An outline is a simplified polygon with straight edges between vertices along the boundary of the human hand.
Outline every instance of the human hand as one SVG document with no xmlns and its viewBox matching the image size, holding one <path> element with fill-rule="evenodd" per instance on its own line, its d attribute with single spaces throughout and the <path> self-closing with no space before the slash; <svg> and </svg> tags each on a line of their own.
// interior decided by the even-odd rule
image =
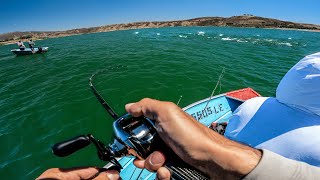
<svg viewBox="0 0 320 180">
<path fill-rule="evenodd" d="M 120 179 L 119 172 L 115 170 L 108 170 L 101 168 L 87 167 L 85 168 L 72 168 L 68 169 L 54 168 L 49 169 L 42 173 L 36 180 L 90 180 L 116 180 Z"/>
<path fill-rule="evenodd" d="M 159 135 L 164 141 L 183 161 L 196 168 L 213 179 L 239 178 L 249 173 L 258 163 L 261 157 L 261 151 L 248 147 L 227 139 L 198 122 L 176 105 L 170 102 L 164 102 L 146 98 L 136 103 L 127 104 L 126 107 L 127 112 L 136 117 L 143 115 L 151 119 L 155 120 L 155 124 Z M 161 166 L 165 163 L 165 156 L 159 151 L 153 153 L 145 160 L 137 160 L 134 162 L 137 167 L 142 168 L 146 168 L 151 171 L 157 171 L 157 176 L 161 179 L 168 179 L 170 176 L 170 172 Z"/>
<path fill-rule="evenodd" d="M 169 180 L 171 176 L 171 174 L 169 170 L 163 166 L 165 163 L 166 158 L 164 154 L 158 151 L 156 151 L 151 154 L 144 160 L 141 160 L 135 159 L 133 163 L 134 163 L 135 166 L 142 169 L 145 168 L 152 172 L 157 172 L 157 179 L 165 180 Z"/>
</svg>

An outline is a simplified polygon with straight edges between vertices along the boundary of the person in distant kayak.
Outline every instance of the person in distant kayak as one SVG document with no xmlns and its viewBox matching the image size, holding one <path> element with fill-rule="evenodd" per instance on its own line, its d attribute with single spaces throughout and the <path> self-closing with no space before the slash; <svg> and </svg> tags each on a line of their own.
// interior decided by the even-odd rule
<svg viewBox="0 0 320 180">
<path fill-rule="evenodd" d="M 305 162 L 311 165 L 320 167 L 320 52 L 306 56 L 301 60 L 287 72 L 279 84 L 276 91 L 276 97 L 256 97 L 245 102 L 235 111 L 233 116 L 230 120 L 225 132 L 225 136 L 233 140 L 261 149 L 267 149 L 288 158 L 300 161 Z"/>
<path fill-rule="evenodd" d="M 31 38 L 28 43 L 29 44 L 29 48 L 31 48 L 32 52 L 34 50 L 34 46 L 35 44 L 33 40 Z"/>
<path fill-rule="evenodd" d="M 26 48 L 22 41 L 20 39 L 19 42 L 16 44 L 18 45 L 20 50 L 24 50 Z"/>
</svg>

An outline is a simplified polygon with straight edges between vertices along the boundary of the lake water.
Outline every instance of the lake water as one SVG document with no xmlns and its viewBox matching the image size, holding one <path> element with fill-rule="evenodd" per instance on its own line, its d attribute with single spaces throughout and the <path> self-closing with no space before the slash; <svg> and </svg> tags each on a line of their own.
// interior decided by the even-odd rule
<svg viewBox="0 0 320 180">
<path fill-rule="evenodd" d="M 101 106 L 93 95 L 88 85 L 88 78 L 98 70 L 108 70 L 96 76 L 95 83 L 97 88 L 113 108 L 119 115 L 125 113 L 124 107 L 126 103 L 137 101 L 144 97 L 149 97 L 167 101 L 177 102 L 182 95 L 179 106 L 183 107 L 203 98 L 209 97 L 223 68 L 225 68 L 225 73 L 220 87 L 216 90 L 216 94 L 247 87 L 251 87 L 264 96 L 274 96 L 277 85 L 285 73 L 298 61 L 306 55 L 320 51 L 320 33 L 297 31 L 246 28 L 207 27 L 176 27 L 172 28 L 146 29 L 120 31 L 81 35 L 36 41 L 36 46 L 48 46 L 50 51 L 45 54 L 38 54 L 26 56 L 16 56 L 9 51 L 16 45 L 0 46 L 0 175 L 1 179 L 33 179 L 46 169 L 50 167 L 99 166 L 106 164 L 99 160 L 93 145 L 71 156 L 64 158 L 59 158 L 52 155 L 50 147 L 55 143 L 77 135 L 91 133 L 104 142 L 109 144 L 112 134 L 112 119 Z"/>
</svg>

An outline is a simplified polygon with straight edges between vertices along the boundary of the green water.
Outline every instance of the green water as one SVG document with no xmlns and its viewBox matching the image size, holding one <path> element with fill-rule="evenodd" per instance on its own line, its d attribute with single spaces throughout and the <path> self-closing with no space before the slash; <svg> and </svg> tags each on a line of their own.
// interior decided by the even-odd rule
<svg viewBox="0 0 320 180">
<path fill-rule="evenodd" d="M 183 95 L 180 105 L 182 107 L 196 101 L 210 96 L 220 73 L 224 66 L 226 71 L 221 86 L 216 93 L 220 93 L 246 87 L 251 87 L 265 96 L 274 96 L 277 85 L 287 70 L 305 55 L 320 51 L 320 33 L 295 31 L 237 28 L 205 27 L 181 27 L 177 28 L 144 29 L 91 34 L 37 41 L 37 46 L 49 46 L 49 53 L 26 56 L 15 56 L 10 51 L 16 45 L 0 46 L 0 55 L 0 179 L 33 179 L 48 167 L 101 166 L 105 163 L 98 159 L 94 148 L 90 147 L 66 158 L 56 158 L 51 153 L 50 146 L 59 141 L 81 134 L 91 133 L 105 142 L 110 142 L 112 118 L 104 111 L 91 92 L 88 85 L 88 77 L 97 70 L 108 69 L 105 73 L 98 75 L 95 81 L 97 88 L 118 114 L 124 113 L 124 105 L 129 102 L 137 101 L 144 97 L 150 97 L 163 100 L 177 102 L 180 96 Z"/>
</svg>

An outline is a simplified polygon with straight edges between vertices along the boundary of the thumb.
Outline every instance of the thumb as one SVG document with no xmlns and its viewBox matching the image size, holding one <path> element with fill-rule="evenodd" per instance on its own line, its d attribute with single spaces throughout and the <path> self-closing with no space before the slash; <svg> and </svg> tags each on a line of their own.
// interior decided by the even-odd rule
<svg viewBox="0 0 320 180">
<path fill-rule="evenodd" d="M 150 156 L 149 154 L 148 158 L 145 161 L 145 168 L 152 172 L 154 172 L 158 170 L 159 168 L 163 166 L 165 162 L 165 158 L 164 154 L 158 151 L 153 152 Z"/>
</svg>

